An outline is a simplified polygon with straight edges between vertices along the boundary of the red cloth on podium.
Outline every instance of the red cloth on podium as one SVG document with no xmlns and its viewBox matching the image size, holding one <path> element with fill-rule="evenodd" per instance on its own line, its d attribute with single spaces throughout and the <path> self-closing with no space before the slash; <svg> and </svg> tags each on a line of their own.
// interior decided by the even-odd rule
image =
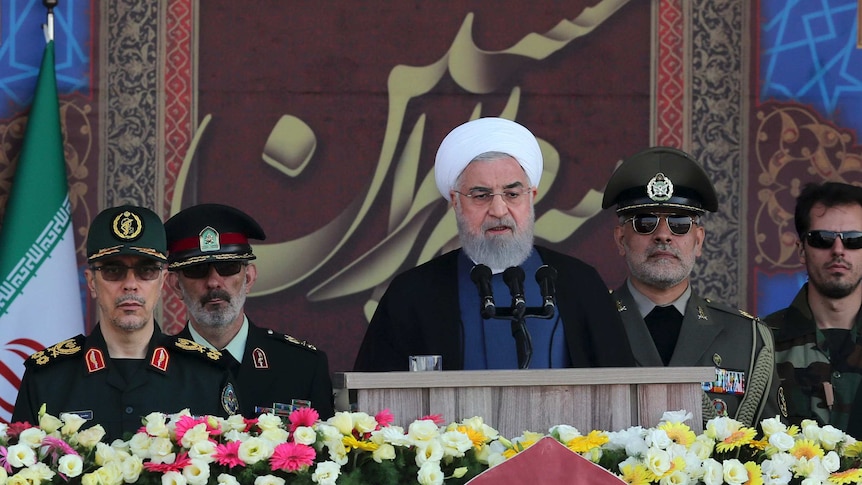
<svg viewBox="0 0 862 485">
<path fill-rule="evenodd" d="M 605 485 L 619 485 L 625 483 L 613 474 L 570 450 L 553 438 L 546 436 L 530 447 L 502 463 L 476 476 L 467 483 L 471 485 L 486 485 L 504 483 L 537 483 Z"/>
</svg>

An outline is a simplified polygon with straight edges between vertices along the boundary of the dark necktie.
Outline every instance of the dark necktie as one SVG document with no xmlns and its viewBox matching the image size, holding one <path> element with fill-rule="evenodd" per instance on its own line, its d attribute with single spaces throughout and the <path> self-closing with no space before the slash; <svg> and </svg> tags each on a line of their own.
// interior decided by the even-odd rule
<svg viewBox="0 0 862 485">
<path fill-rule="evenodd" d="M 674 351 L 682 324 L 683 317 L 673 305 L 666 306 L 655 306 L 651 312 L 646 315 L 644 319 L 657 349 L 665 366 L 669 363 Z"/>
</svg>

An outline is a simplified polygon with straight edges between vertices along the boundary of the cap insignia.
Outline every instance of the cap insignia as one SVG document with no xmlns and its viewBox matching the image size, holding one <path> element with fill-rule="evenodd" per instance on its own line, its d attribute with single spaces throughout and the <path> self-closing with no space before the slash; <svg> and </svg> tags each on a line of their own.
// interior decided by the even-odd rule
<svg viewBox="0 0 862 485">
<path fill-rule="evenodd" d="M 208 252 L 220 250 L 219 233 L 213 228 L 208 226 L 202 230 L 199 235 L 199 247 L 201 252 Z"/>
<path fill-rule="evenodd" d="M 114 218 L 112 224 L 112 232 L 115 237 L 120 240 L 129 241 L 135 240 L 141 236 L 143 231 L 143 224 L 141 218 L 136 214 L 130 211 L 123 211 Z"/>
<path fill-rule="evenodd" d="M 657 173 L 649 182 L 647 185 L 647 193 L 650 199 L 657 202 L 663 202 L 669 200 L 673 194 L 673 185 L 670 179 L 666 177 L 663 173 Z"/>
</svg>

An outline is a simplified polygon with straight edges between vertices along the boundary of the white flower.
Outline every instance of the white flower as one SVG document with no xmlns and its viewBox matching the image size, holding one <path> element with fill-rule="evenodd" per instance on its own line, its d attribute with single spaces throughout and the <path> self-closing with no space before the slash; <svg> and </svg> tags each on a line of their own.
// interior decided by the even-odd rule
<svg viewBox="0 0 862 485">
<path fill-rule="evenodd" d="M 264 476 L 259 476 L 255 478 L 254 485 L 285 485 L 285 479 L 271 475 L 266 475 Z"/>
<path fill-rule="evenodd" d="M 300 426 L 296 428 L 293 434 L 293 439 L 295 443 L 299 444 L 308 445 L 312 445 L 316 442 L 317 434 L 313 427 L 304 426 Z"/>
<path fill-rule="evenodd" d="M 838 454 L 834 451 L 830 451 L 821 459 L 821 463 L 827 472 L 832 473 L 840 469 L 840 458 Z"/>
<path fill-rule="evenodd" d="M 240 444 L 238 451 L 238 457 L 246 464 L 252 465 L 262 460 L 266 460 L 272 455 L 274 448 L 266 441 L 256 437 L 253 437 Z"/>
<path fill-rule="evenodd" d="M 721 485 L 724 481 L 722 464 L 712 458 L 709 458 L 703 461 L 703 475 L 702 479 L 705 485 Z"/>
<path fill-rule="evenodd" d="M 128 443 L 130 452 L 134 455 L 145 459 L 150 457 L 149 449 L 151 444 L 150 437 L 145 433 L 141 432 L 132 436 Z"/>
<path fill-rule="evenodd" d="M 63 425 L 60 431 L 62 435 L 67 436 L 71 435 L 79 431 L 80 429 L 87 420 L 76 414 L 72 413 L 62 413 L 59 418 L 63 421 Z"/>
<path fill-rule="evenodd" d="M 58 472 L 67 477 L 72 478 L 79 476 L 83 470 L 83 461 L 79 455 L 64 455 L 58 459 Z"/>
<path fill-rule="evenodd" d="M 430 420 L 417 420 L 409 424 L 407 436 L 416 444 L 429 441 L 439 435 L 439 430 L 436 424 Z"/>
<path fill-rule="evenodd" d="M 76 436 L 78 443 L 88 449 L 93 447 L 102 440 L 106 433 L 102 426 L 98 424 L 79 432 Z"/>
<path fill-rule="evenodd" d="M 776 432 L 771 435 L 768 440 L 769 444 L 777 449 L 778 451 L 785 452 L 789 450 L 793 447 L 795 443 L 795 439 L 791 436 L 784 432 Z"/>
<path fill-rule="evenodd" d="M 372 452 L 372 457 L 376 463 L 381 463 L 385 460 L 394 460 L 396 456 L 395 448 L 391 444 L 383 443 L 377 449 Z"/>
<path fill-rule="evenodd" d="M 712 419 L 708 421 L 704 434 L 716 441 L 721 441 L 727 438 L 736 431 L 737 431 L 743 426 L 740 422 L 728 417 L 721 416 Z"/>
<path fill-rule="evenodd" d="M 44 432 L 48 434 L 54 433 L 56 431 L 63 425 L 62 421 L 56 417 L 47 413 L 43 413 L 39 418 L 39 428 Z"/>
<path fill-rule="evenodd" d="M 221 473 L 217 478 L 218 485 L 240 485 L 236 478 L 231 475 L 225 473 Z"/>
<path fill-rule="evenodd" d="M 439 465 L 439 462 L 427 461 L 421 465 L 417 474 L 417 481 L 422 485 L 443 485 L 444 475 Z"/>
<path fill-rule="evenodd" d="M 167 417 L 163 414 L 158 412 L 153 412 L 144 417 L 142 421 L 147 432 L 150 436 L 167 437 L 169 432 L 166 421 Z"/>
<path fill-rule="evenodd" d="M 672 464 L 668 452 L 658 448 L 652 447 L 647 450 L 647 453 L 645 459 L 645 465 L 651 472 L 657 476 L 663 476 L 670 468 Z"/>
<path fill-rule="evenodd" d="M 473 443 L 467 435 L 459 431 L 447 431 L 440 436 L 440 442 L 442 445 L 444 452 L 444 456 L 453 457 L 463 457 L 466 451 L 467 451 L 473 447 Z"/>
<path fill-rule="evenodd" d="M 101 485 L 119 485 L 123 483 L 122 472 L 118 463 L 110 463 L 101 467 L 95 472 L 98 480 Z"/>
<path fill-rule="evenodd" d="M 690 445 L 689 450 L 690 452 L 695 454 L 701 461 L 705 460 L 711 456 L 715 445 L 714 441 L 704 435 L 700 435 L 696 437 L 694 442 Z"/>
<path fill-rule="evenodd" d="M 15 468 L 29 467 L 36 463 L 36 455 L 33 449 L 29 445 L 18 443 L 7 448 L 7 458 L 8 464 Z"/>
<path fill-rule="evenodd" d="M 337 479 L 340 474 L 340 466 L 336 463 L 329 461 L 318 463 L 312 475 L 312 481 L 321 485 L 335 485 Z"/>
<path fill-rule="evenodd" d="M 691 420 L 693 417 L 692 413 L 688 412 L 685 410 L 679 410 L 677 411 L 668 411 L 664 412 L 660 420 L 661 422 L 674 423 L 682 423 L 686 421 Z"/>
<path fill-rule="evenodd" d="M 572 426 L 566 425 L 559 425 L 551 428 L 549 433 L 553 434 L 555 432 L 557 433 L 561 442 L 565 443 L 577 437 L 582 436 L 578 429 Z"/>
<path fill-rule="evenodd" d="M 691 483 L 691 479 L 688 474 L 684 472 L 679 470 L 674 470 L 671 474 L 663 478 L 658 482 L 662 485 L 687 485 Z"/>
<path fill-rule="evenodd" d="M 47 464 L 41 462 L 37 462 L 27 470 L 32 478 L 30 481 L 33 483 L 49 482 L 56 474 Z"/>
<path fill-rule="evenodd" d="M 788 485 L 792 477 L 789 467 L 782 463 L 767 459 L 761 465 L 762 474 L 764 482 L 764 485 Z"/>
<path fill-rule="evenodd" d="M 639 455 L 645 453 L 648 447 L 644 438 L 646 432 L 641 426 L 635 426 L 622 431 L 612 432 L 607 433 L 609 441 L 605 446 L 609 449 L 625 449 L 628 456 Z"/>
<path fill-rule="evenodd" d="M 368 433 L 375 430 L 377 428 L 378 424 L 375 418 L 363 412 L 355 412 L 352 417 L 353 422 L 353 426 L 355 430 L 362 434 Z"/>
<path fill-rule="evenodd" d="M 748 471 L 740 461 L 736 459 L 728 459 L 723 462 L 723 476 L 726 483 L 730 485 L 741 485 L 748 481 Z"/>
<path fill-rule="evenodd" d="M 834 450 L 839 443 L 843 442 L 845 433 L 830 425 L 826 425 L 821 428 L 820 437 L 820 442 L 823 448 L 828 451 Z"/>
<path fill-rule="evenodd" d="M 231 430 L 236 431 L 241 431 L 246 428 L 246 424 L 242 415 L 236 414 L 237 415 L 232 415 L 225 419 L 220 420 L 222 429 L 226 432 Z"/>
<path fill-rule="evenodd" d="M 489 468 L 496 466 L 506 461 L 505 456 L 501 453 L 497 452 L 493 452 L 488 455 L 487 461 Z"/>
<path fill-rule="evenodd" d="M 210 471 L 208 463 L 198 459 L 191 459 L 190 464 L 184 467 L 182 471 L 183 476 L 189 485 L 205 485 L 210 477 Z"/>
<path fill-rule="evenodd" d="M 277 429 L 282 428 L 283 424 L 281 418 L 271 413 L 267 413 L 259 416 L 257 426 L 263 431 Z"/>
<path fill-rule="evenodd" d="M 42 440 L 48 435 L 41 429 L 36 427 L 32 427 L 22 431 L 19 435 L 18 443 L 29 446 L 31 448 L 37 448 L 42 445 Z"/>
<path fill-rule="evenodd" d="M 388 426 L 376 431 L 372 432 L 372 440 L 378 439 L 376 438 L 381 436 L 382 440 L 393 445 L 406 447 L 412 444 L 411 440 L 404 434 L 404 430 L 397 426 Z"/>
<path fill-rule="evenodd" d="M 646 438 L 646 442 L 651 446 L 656 447 L 662 449 L 667 449 L 673 442 L 668 436 L 665 430 L 661 429 L 651 429 L 647 431 Z"/>
<path fill-rule="evenodd" d="M 765 437 L 769 438 L 768 437 L 776 433 L 786 433 L 788 428 L 781 420 L 779 416 L 775 416 L 775 417 L 762 420 L 761 424 Z"/>
<path fill-rule="evenodd" d="M 94 459 L 96 464 L 102 466 L 116 459 L 117 451 L 109 445 L 100 442 L 96 444 L 96 450 Z"/>
<path fill-rule="evenodd" d="M 354 428 L 351 413 L 347 412 L 336 412 L 334 416 L 328 419 L 327 423 L 334 427 L 343 435 L 351 435 Z"/>
<path fill-rule="evenodd" d="M 187 483 L 185 479 L 182 474 L 176 471 L 170 471 L 165 473 L 161 477 L 161 481 L 162 485 L 186 485 Z"/>
<path fill-rule="evenodd" d="M 806 419 L 802 421 L 800 427 L 802 431 L 803 436 L 808 439 L 819 441 L 820 439 L 821 430 L 817 422 L 813 420 Z"/>
<path fill-rule="evenodd" d="M 421 445 L 417 445 L 416 450 L 415 461 L 417 466 L 421 466 L 426 462 L 431 461 L 438 462 L 444 457 L 444 450 L 442 444 L 437 440 L 432 440 L 430 441 L 422 442 Z"/>
<path fill-rule="evenodd" d="M 272 429 L 267 429 L 261 432 L 259 436 L 260 438 L 269 442 L 273 448 L 278 444 L 287 441 L 289 434 L 287 430 L 280 428 L 270 428 Z"/>
<path fill-rule="evenodd" d="M 157 437 L 152 439 L 149 449 L 150 460 L 155 463 L 160 464 L 170 464 L 175 462 L 176 455 L 172 441 L 166 437 Z"/>
<path fill-rule="evenodd" d="M 236 430 L 233 429 L 223 434 L 226 441 L 235 441 L 242 442 L 250 438 L 251 436 L 249 433 Z"/>
<path fill-rule="evenodd" d="M 201 460 L 207 463 L 211 463 L 215 460 L 214 456 L 216 449 L 216 444 L 212 441 L 207 440 L 203 441 L 199 441 L 195 443 L 189 449 L 189 457 L 192 458 Z"/>
<path fill-rule="evenodd" d="M 181 440 L 182 447 L 190 448 L 197 442 L 209 440 L 209 434 L 207 430 L 207 425 L 204 423 L 200 423 L 186 431 Z"/>
<path fill-rule="evenodd" d="M 134 483 L 138 481 L 143 470 L 143 459 L 137 455 L 132 455 L 122 461 L 121 466 L 121 471 L 124 483 Z"/>
</svg>

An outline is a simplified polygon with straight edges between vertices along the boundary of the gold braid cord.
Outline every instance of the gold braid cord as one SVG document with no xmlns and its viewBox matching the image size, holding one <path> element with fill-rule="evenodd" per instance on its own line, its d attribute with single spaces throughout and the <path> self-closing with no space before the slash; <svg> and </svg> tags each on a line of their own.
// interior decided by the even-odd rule
<svg viewBox="0 0 862 485">
<path fill-rule="evenodd" d="M 758 422 L 766 401 L 766 394 L 771 387 L 774 373 L 775 361 L 774 341 L 771 332 L 756 319 L 752 321 L 753 339 L 752 358 L 756 347 L 758 332 L 765 344 L 756 357 L 752 359 L 753 364 L 749 372 L 749 376 L 745 394 L 739 407 L 736 418 L 746 426 L 755 426 Z"/>
</svg>

